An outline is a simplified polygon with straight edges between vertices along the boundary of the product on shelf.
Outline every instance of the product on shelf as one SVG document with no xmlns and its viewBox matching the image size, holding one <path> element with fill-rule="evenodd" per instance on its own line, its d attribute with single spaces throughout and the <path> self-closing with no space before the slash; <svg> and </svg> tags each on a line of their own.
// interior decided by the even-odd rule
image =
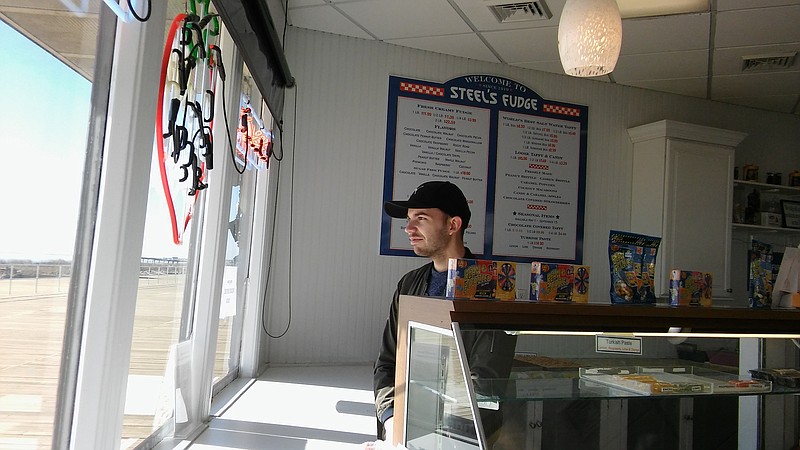
<svg viewBox="0 0 800 450">
<path fill-rule="evenodd" d="M 610 294 L 612 303 L 616 304 L 625 303 L 655 303 L 656 299 L 654 284 L 656 257 L 661 238 L 628 232 L 611 230 L 609 236 L 609 257 L 611 280 Z"/>
<path fill-rule="evenodd" d="M 589 282 L 589 266 L 565 264 L 554 264 L 538 262 L 531 262 L 531 268 L 530 299 L 534 301 L 547 302 L 573 302 L 584 303 L 588 302 Z"/>
<path fill-rule="evenodd" d="M 787 387 L 796 388 L 800 387 L 800 370 L 789 368 L 779 368 L 769 369 L 761 368 L 759 369 L 753 369 L 749 370 L 752 377 L 761 380 L 767 380 Z"/>
<path fill-rule="evenodd" d="M 670 284 L 670 303 L 673 305 L 688 305 L 711 306 L 712 302 L 712 274 L 707 272 L 687 271 L 674 269 L 671 271 Z"/>
<path fill-rule="evenodd" d="M 773 287 L 773 260 L 772 256 L 771 245 L 753 239 L 748 255 L 749 272 L 748 279 L 749 302 L 751 307 L 756 308 L 770 307 Z"/>
<path fill-rule="evenodd" d="M 791 186 L 796 187 L 800 186 L 800 171 L 795 170 L 791 172 L 790 172 L 788 176 L 788 185 Z"/>
<path fill-rule="evenodd" d="M 546 356 L 519 353 L 514 356 L 515 360 L 531 364 L 545 370 L 573 370 L 579 368 L 579 364 L 571 360 L 560 358 L 554 358 Z"/>
<path fill-rule="evenodd" d="M 759 166 L 754 164 L 745 164 L 743 167 L 743 179 L 747 181 L 759 181 Z"/>
<path fill-rule="evenodd" d="M 446 292 L 445 296 L 449 298 L 484 299 L 495 299 L 507 301 L 513 301 L 516 297 L 516 263 L 512 262 L 457 258 L 450 258 L 448 262 L 448 274 Z"/>
<path fill-rule="evenodd" d="M 581 379 L 609 387 L 643 395 L 674 395 L 687 394 L 691 395 L 706 394 L 739 394 L 772 392 L 772 382 L 766 378 L 757 380 L 735 379 L 730 374 L 706 369 L 698 369 L 692 366 L 621 366 L 623 367 L 579 368 L 579 375 Z"/>
</svg>

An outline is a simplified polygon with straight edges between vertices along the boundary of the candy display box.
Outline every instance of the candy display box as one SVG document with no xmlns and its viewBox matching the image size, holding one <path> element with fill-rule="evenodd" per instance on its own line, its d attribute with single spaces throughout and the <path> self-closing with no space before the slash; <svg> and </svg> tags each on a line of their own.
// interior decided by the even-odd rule
<svg viewBox="0 0 800 450">
<path fill-rule="evenodd" d="M 530 300 L 544 302 L 573 302 L 584 303 L 588 302 L 589 282 L 589 266 L 565 264 L 554 264 L 538 262 L 531 262 Z"/>
<path fill-rule="evenodd" d="M 516 263 L 511 262 L 487 260 L 456 258 L 451 258 L 448 262 L 448 276 L 445 296 L 449 298 L 484 299 L 496 299 L 506 301 L 513 301 L 516 297 Z"/>
<path fill-rule="evenodd" d="M 678 306 L 685 305 L 712 306 L 712 274 L 707 272 L 689 271 L 675 269 L 671 271 L 670 284 L 670 304 Z"/>
</svg>

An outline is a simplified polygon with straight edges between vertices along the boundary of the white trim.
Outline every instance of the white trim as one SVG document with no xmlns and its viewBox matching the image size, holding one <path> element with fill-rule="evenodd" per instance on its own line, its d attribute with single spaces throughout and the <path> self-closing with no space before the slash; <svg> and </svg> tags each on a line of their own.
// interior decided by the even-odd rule
<svg viewBox="0 0 800 450">
<path fill-rule="evenodd" d="M 270 163 L 269 171 L 260 171 L 256 181 L 256 197 L 254 201 L 254 217 L 252 223 L 250 258 L 250 272 L 247 276 L 244 313 L 240 355 L 240 377 L 258 377 L 263 369 L 262 365 L 267 361 L 261 356 L 266 353 L 266 337 L 262 324 L 263 310 L 266 306 L 264 300 L 267 288 L 269 267 L 272 263 L 272 235 L 275 224 L 275 209 L 280 168 L 281 164 L 273 159 Z M 275 136 L 273 149 L 281 145 Z"/>
<path fill-rule="evenodd" d="M 158 56 L 163 43 L 166 3 L 154 2 L 150 21 L 144 23 L 118 23 L 112 73 L 104 158 L 92 268 L 90 273 L 85 325 L 78 377 L 75 414 L 70 445 L 72 449 L 103 449 L 118 448 L 121 434 L 134 321 L 140 258 L 142 246 L 154 134 L 154 126 L 160 63 Z"/>
<path fill-rule="evenodd" d="M 201 191 L 205 198 L 205 211 L 200 238 L 200 259 L 198 267 L 197 293 L 191 344 L 191 385 L 182 391 L 187 401 L 189 423 L 182 424 L 180 432 L 176 429 L 176 436 L 185 436 L 193 433 L 207 421 L 210 413 L 214 363 L 218 332 L 219 316 L 225 261 L 233 171 L 223 119 L 213 129 L 213 142 L 217 143 L 214 158 L 214 168 L 208 171 L 208 189 Z M 237 113 L 228 115 L 228 120 L 238 118 L 239 92 L 241 88 L 241 64 L 237 49 L 226 29 L 222 27 L 220 37 L 223 61 L 227 74 L 225 85 L 226 97 L 232 97 Z M 214 117 L 223 118 L 222 102 L 215 102 Z M 222 87 L 219 81 L 215 92 L 221 92 Z M 230 126 L 232 134 L 236 131 L 236 126 Z M 227 105 L 230 113 L 231 105 Z"/>
<path fill-rule="evenodd" d="M 725 146 L 736 147 L 747 135 L 747 133 L 711 127 L 692 124 L 670 120 L 662 120 L 648 124 L 630 128 L 629 127 L 628 132 L 631 142 L 636 143 L 649 140 L 661 138 L 669 138 L 684 139 Z"/>
</svg>

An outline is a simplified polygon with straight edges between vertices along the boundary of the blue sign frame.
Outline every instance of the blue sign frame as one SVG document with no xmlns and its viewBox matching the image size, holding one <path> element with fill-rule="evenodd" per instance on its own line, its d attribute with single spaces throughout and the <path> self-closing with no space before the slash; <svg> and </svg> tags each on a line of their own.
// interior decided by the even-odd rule
<svg viewBox="0 0 800 450">
<path fill-rule="evenodd" d="M 383 195 L 383 201 L 406 199 L 419 180 L 447 179 L 457 184 L 471 198 L 464 186 L 484 191 L 475 196 L 485 200 L 473 203 L 472 222 L 482 214 L 484 227 L 475 241 L 483 243 L 479 248 L 470 248 L 479 258 L 520 262 L 545 261 L 574 264 L 582 264 L 583 244 L 588 116 L 587 106 L 547 100 L 525 85 L 503 77 L 491 75 L 467 75 L 440 83 L 393 76 L 389 77 Z M 442 176 L 431 176 L 436 170 L 423 167 L 398 167 L 398 159 L 403 159 L 404 143 L 411 139 L 406 131 L 420 129 L 403 125 L 418 120 L 410 116 L 412 108 L 434 111 L 431 117 L 424 118 L 434 134 L 433 127 L 445 129 L 439 139 L 448 140 L 459 127 L 459 123 L 485 130 L 486 136 L 475 136 L 474 143 L 478 149 L 486 148 L 485 175 L 482 159 L 476 159 L 479 171 L 455 169 L 471 165 L 461 165 Z M 565 214 L 554 214 L 546 219 L 527 219 L 538 223 L 534 228 L 545 228 L 547 234 L 560 235 L 552 240 L 568 240 L 569 248 L 559 254 L 557 249 L 546 250 L 549 237 L 531 240 L 532 246 L 512 251 L 493 250 L 502 237 L 495 235 L 495 220 L 511 222 L 518 220 L 516 211 L 510 214 L 504 207 L 506 217 L 498 217 L 497 191 L 510 201 L 526 200 L 527 211 L 519 211 L 520 216 L 538 215 L 538 208 L 547 209 L 548 197 L 559 198 L 559 189 L 570 189 L 569 200 L 558 202 L 570 210 Z M 512 162 L 527 172 L 534 173 L 558 163 L 573 166 L 567 180 L 552 176 L 538 178 L 549 180 L 545 189 L 519 186 L 527 192 L 506 192 L 508 186 L 498 179 L 498 154 L 509 160 L 509 137 L 498 153 L 499 136 L 513 136 L 511 144 L 524 148 L 521 133 L 533 134 L 529 139 L 538 147 L 529 159 L 530 152 L 512 152 L 526 155 Z M 392 245 L 391 231 L 401 222 L 382 212 L 380 243 L 380 255 L 414 256 L 413 250 Z M 551 230 L 565 228 L 558 225 L 568 221 L 568 229 L 574 232 L 574 247 L 572 241 L 573 235 Z M 527 127 L 535 131 L 518 131 L 511 121 L 520 122 L 519 128 Z M 552 144 L 532 141 L 545 141 L 553 135 Z M 503 172 L 503 178 L 519 176 Z M 530 222 L 515 225 L 530 227 Z M 413 181 L 413 185 L 401 186 Z M 505 228 L 514 232 L 518 229 Z"/>
</svg>

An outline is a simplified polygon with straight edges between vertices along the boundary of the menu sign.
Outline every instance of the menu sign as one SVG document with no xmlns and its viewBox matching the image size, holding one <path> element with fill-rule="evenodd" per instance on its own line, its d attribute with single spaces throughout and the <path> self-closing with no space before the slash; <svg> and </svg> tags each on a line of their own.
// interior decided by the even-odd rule
<svg viewBox="0 0 800 450">
<path fill-rule="evenodd" d="M 447 180 L 457 184 L 467 197 L 473 215 L 465 236 L 465 243 L 473 252 L 484 258 L 522 261 L 539 260 L 580 263 L 582 258 L 583 210 L 585 176 L 587 108 L 543 99 L 524 85 L 502 77 L 476 75 L 457 78 L 441 84 L 390 76 L 384 187 L 384 201 L 408 198 L 416 187 L 426 181 Z M 405 221 L 383 215 L 381 234 L 381 255 L 413 255 L 404 230 Z"/>
</svg>

